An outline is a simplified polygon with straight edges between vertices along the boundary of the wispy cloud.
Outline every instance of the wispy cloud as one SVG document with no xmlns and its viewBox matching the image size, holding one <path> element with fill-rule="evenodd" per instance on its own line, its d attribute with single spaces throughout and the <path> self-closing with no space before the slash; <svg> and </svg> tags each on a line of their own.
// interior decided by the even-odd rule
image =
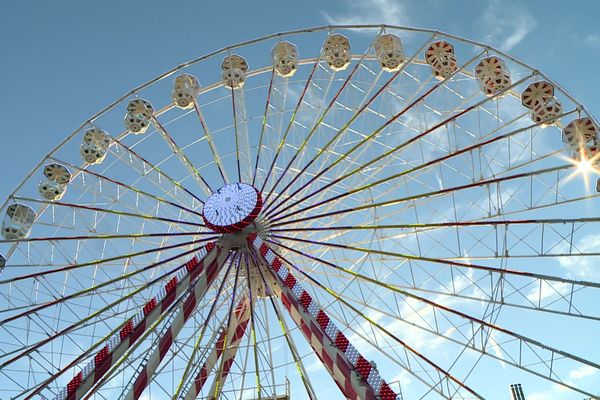
<svg viewBox="0 0 600 400">
<path fill-rule="evenodd" d="M 595 368 L 591 366 L 584 365 L 580 367 L 575 369 L 574 369 L 569 372 L 569 380 L 572 381 L 577 381 L 586 378 L 595 374 L 596 373 L 596 369 Z"/>
<path fill-rule="evenodd" d="M 365 0 L 361 1 L 345 0 L 347 11 L 338 15 L 334 15 L 327 12 L 322 13 L 328 23 L 336 25 L 371 24 L 377 24 L 382 23 L 386 24 L 403 25 L 408 24 L 408 17 L 404 1 L 394 0 Z"/>
<path fill-rule="evenodd" d="M 600 34 L 588 34 L 587 36 L 586 34 L 584 41 L 587 45 L 592 46 L 600 46 Z"/>
<path fill-rule="evenodd" d="M 533 16 L 522 6 L 512 1 L 508 1 L 492 0 L 484 12 L 482 18 L 482 24 L 485 31 L 486 41 L 504 51 L 508 51 L 519 44 L 536 26 L 537 22 Z"/>
<path fill-rule="evenodd" d="M 405 388 L 413 382 L 410 378 L 410 374 L 406 371 L 402 371 L 400 374 L 393 378 L 392 379 L 389 383 L 391 384 L 395 383 L 399 383 L 400 388 Z"/>
<path fill-rule="evenodd" d="M 305 366 L 306 371 L 309 372 L 314 372 L 321 371 L 319 372 L 325 371 L 324 368 L 323 364 L 320 360 L 316 360 L 311 363 Z"/>
<path fill-rule="evenodd" d="M 553 387 L 549 389 L 534 392 L 530 393 L 526 393 L 528 400 L 561 400 L 566 398 L 564 397 L 569 395 L 558 385 L 553 385 Z"/>
<path fill-rule="evenodd" d="M 597 264 L 597 257 L 587 256 L 570 256 L 566 257 L 560 257 L 559 261 L 561 265 L 574 275 L 586 279 L 598 279 L 600 276 L 600 270 Z M 591 253 L 596 251 L 600 245 L 600 234 L 590 234 L 581 238 L 576 244 L 576 248 L 583 253 Z"/>
<path fill-rule="evenodd" d="M 566 400 L 572 398 L 572 393 L 564 387 L 554 384 L 549 388 L 541 391 L 533 392 L 527 395 L 527 400 Z M 585 381 L 595 375 L 596 369 L 590 366 L 582 366 L 569 371 L 567 383 L 577 387 L 582 380 Z"/>
<path fill-rule="evenodd" d="M 527 295 L 527 299 L 533 303 L 543 302 L 549 299 L 556 301 L 564 296 L 568 293 L 570 288 L 570 284 L 566 283 L 549 283 L 545 281 L 542 281 L 539 287 L 532 288 L 530 292 Z"/>
</svg>

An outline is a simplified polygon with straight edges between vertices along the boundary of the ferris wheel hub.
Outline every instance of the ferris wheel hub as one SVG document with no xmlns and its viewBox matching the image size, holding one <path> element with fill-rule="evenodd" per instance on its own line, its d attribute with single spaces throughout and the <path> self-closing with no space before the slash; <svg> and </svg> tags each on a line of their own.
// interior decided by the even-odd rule
<svg viewBox="0 0 600 400">
<path fill-rule="evenodd" d="M 219 233 L 232 233 L 241 231 L 255 221 L 256 218 L 262 209 L 262 197 L 259 191 L 251 185 L 243 183 L 236 183 L 223 186 L 211 195 L 203 206 L 203 219 L 208 228 Z"/>
</svg>

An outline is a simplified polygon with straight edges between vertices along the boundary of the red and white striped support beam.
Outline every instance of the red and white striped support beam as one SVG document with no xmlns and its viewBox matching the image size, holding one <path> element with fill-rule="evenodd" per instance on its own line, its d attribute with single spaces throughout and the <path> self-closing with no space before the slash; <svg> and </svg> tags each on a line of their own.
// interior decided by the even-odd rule
<svg viewBox="0 0 600 400">
<path fill-rule="evenodd" d="M 238 316 L 237 308 L 234 316 L 236 320 L 241 321 L 232 331 L 230 328 L 228 338 L 225 344 L 226 347 L 222 355 L 222 370 L 217 370 L 210 390 L 208 394 L 208 399 L 213 400 L 220 397 L 219 394 L 222 389 L 233 364 L 235 358 L 240 344 L 251 316 L 251 310 L 249 298 L 245 297 L 245 301 L 237 307 L 243 306 L 243 310 L 239 311 L 245 313 Z M 223 348 L 223 343 L 221 343 L 219 348 Z"/>
<path fill-rule="evenodd" d="M 184 264 L 176 275 L 172 277 L 158 295 L 150 299 L 138 313 L 128 320 L 118 333 L 109 339 L 106 344 L 94 357 L 59 393 L 54 400 L 77 400 L 83 397 L 95 383 L 99 381 L 102 377 L 153 323 L 157 321 L 161 315 L 165 313 L 177 298 L 181 297 L 188 288 L 198 279 L 197 288 L 205 287 L 207 283 L 213 280 L 221 264 L 216 261 L 221 253 L 220 248 L 215 250 L 215 242 L 210 242 L 198 252 L 198 254 Z"/>
<path fill-rule="evenodd" d="M 198 397 L 211 372 L 222 354 L 226 338 L 228 345 L 224 355 L 225 359 L 223 365 L 223 370 L 219 376 L 216 376 L 210 393 L 212 394 L 216 389 L 215 385 L 218 378 L 222 388 L 224 381 L 230 369 L 250 319 L 250 299 L 245 295 L 233 312 L 229 329 L 224 328 L 211 352 L 202 366 L 199 373 L 185 395 L 185 400 L 192 400 Z"/>
<path fill-rule="evenodd" d="M 262 259 L 267 266 L 266 270 L 273 276 L 278 285 L 271 284 L 273 292 L 281 298 L 282 302 L 344 395 L 350 400 L 399 400 L 400 398 L 381 377 L 375 367 L 361 355 L 310 295 L 295 278 L 288 268 L 283 266 L 282 262 L 263 240 L 257 234 L 253 233 L 247 238 L 250 245 Z"/>
<path fill-rule="evenodd" d="M 126 400 L 137 400 L 142 394 L 144 390 L 152 379 L 156 370 L 181 330 L 190 317 L 205 294 L 208 288 L 214 280 L 218 272 L 225 261 L 227 252 L 220 252 L 216 260 L 211 263 L 204 274 L 193 284 L 193 290 L 189 294 L 180 307 L 178 313 L 164 334 L 159 340 L 158 346 L 154 350 L 136 378 L 132 387 L 125 397 Z"/>
</svg>

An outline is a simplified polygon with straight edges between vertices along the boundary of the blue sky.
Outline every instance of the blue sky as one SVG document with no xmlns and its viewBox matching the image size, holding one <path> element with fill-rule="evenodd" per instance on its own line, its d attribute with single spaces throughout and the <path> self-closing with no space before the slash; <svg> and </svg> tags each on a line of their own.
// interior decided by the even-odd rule
<svg viewBox="0 0 600 400">
<path fill-rule="evenodd" d="M 326 2 L 304 1 L 286 3 L 270 1 L 255 2 L 145 1 L 113 1 L 98 2 L 65 1 L 53 3 L 40 1 L 3 2 L 0 8 L 0 107 L 3 122 L 0 135 L 5 174 L 0 187 L 0 197 L 4 198 L 41 158 L 85 119 L 125 92 L 182 62 L 226 45 L 275 32 L 331 23 L 384 23 L 432 28 L 488 43 L 511 54 L 544 72 L 570 92 L 598 118 L 600 114 L 600 104 L 596 92 L 600 84 L 600 29 L 592 15 L 600 15 L 600 3 L 593 1 L 581 1 L 576 8 L 563 1 L 458 1 L 424 0 L 417 2 L 382 0 L 339 0 Z"/>
<path fill-rule="evenodd" d="M 265 0 L 259 2 L 141 1 L 118 1 L 86 2 L 71 0 L 56 2 L 23 0 L 2 2 L 0 6 L 0 108 L 3 122 L 0 140 L 5 168 L 10 165 L 10 173 L 3 177 L 0 187 L 0 197 L 4 198 L 41 157 L 89 116 L 123 93 L 181 62 L 225 45 L 270 33 L 330 23 L 386 23 L 433 28 L 489 43 L 540 69 L 568 90 L 594 114 L 600 107 L 597 90 L 600 85 L 600 29 L 592 15 L 600 15 L 600 3 L 590 0 L 577 2 L 577 6 L 560 0 L 509 1 L 369 0 L 357 2 L 348 0 L 280 2 Z"/>
</svg>

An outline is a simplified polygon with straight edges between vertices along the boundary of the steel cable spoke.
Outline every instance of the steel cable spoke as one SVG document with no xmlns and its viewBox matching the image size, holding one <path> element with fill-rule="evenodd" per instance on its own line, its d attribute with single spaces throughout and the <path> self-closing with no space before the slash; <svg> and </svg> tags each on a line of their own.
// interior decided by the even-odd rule
<svg viewBox="0 0 600 400">
<path fill-rule="evenodd" d="M 448 118 L 430 128 L 382 154 L 339 178 L 334 179 L 331 183 L 309 194 L 298 200 L 294 201 L 290 207 L 294 207 L 295 205 L 305 201 L 317 194 L 324 189 L 349 177 L 369 166 L 403 148 L 415 142 L 439 128 L 477 108 L 484 104 L 484 103 L 521 84 L 535 75 L 525 77 L 513 84 L 510 88 L 498 93 L 491 97 L 487 97 L 483 100 Z M 397 118 L 402 115 L 402 111 L 390 119 L 383 125 L 353 147 L 346 153 L 341 156 L 333 163 L 322 171 L 323 173 L 334 167 L 342 160 L 357 149 L 363 144 L 368 142 L 368 140 L 378 134 Z M 286 218 L 290 215 L 288 214 L 281 217 L 273 218 L 274 221 Z M 276 217 L 279 213 L 271 215 L 271 217 Z M 410 109 L 410 107 L 404 110 Z"/>
<path fill-rule="evenodd" d="M 349 150 L 342 154 L 333 162 L 326 167 L 320 170 L 316 177 L 322 176 L 364 145 L 367 144 L 389 126 L 412 109 L 436 90 L 445 82 L 451 78 L 447 78 L 432 87 L 412 101 L 400 111 L 388 119 L 380 126 L 349 149 Z M 436 125 L 438 127 L 446 124 L 452 121 L 483 104 L 493 97 L 497 97 L 500 94 L 495 94 L 494 96 L 486 98 L 480 102 L 464 110 Z M 313 177 L 306 183 L 281 202 L 277 208 L 281 207 L 286 202 L 314 183 L 317 178 Z M 396 150 L 406 146 L 433 131 L 435 129 L 428 129 L 399 146 L 393 151 L 387 151 L 386 156 L 395 152 Z M 467 66 L 478 58 L 482 54 L 481 52 L 467 62 L 461 69 Z M 304 197 L 300 200 L 295 202 L 289 207 L 293 207 L 297 203 L 305 200 L 317 193 L 314 192 L 309 195 Z M 269 215 L 272 219 L 284 211 L 275 212 L 275 207 Z M 343 130 L 347 129 L 354 120 L 352 119 L 343 126 Z M 525 78 L 510 87 L 515 87 L 529 78 Z M 357 117 L 362 113 L 362 109 L 354 115 Z M 371 102 L 367 102 L 363 107 L 367 107 Z M 394 74 L 389 82 L 391 82 L 396 75 Z M 380 92 L 377 92 L 373 99 L 377 97 Z M 453 77 L 459 70 L 450 76 Z"/>
</svg>

